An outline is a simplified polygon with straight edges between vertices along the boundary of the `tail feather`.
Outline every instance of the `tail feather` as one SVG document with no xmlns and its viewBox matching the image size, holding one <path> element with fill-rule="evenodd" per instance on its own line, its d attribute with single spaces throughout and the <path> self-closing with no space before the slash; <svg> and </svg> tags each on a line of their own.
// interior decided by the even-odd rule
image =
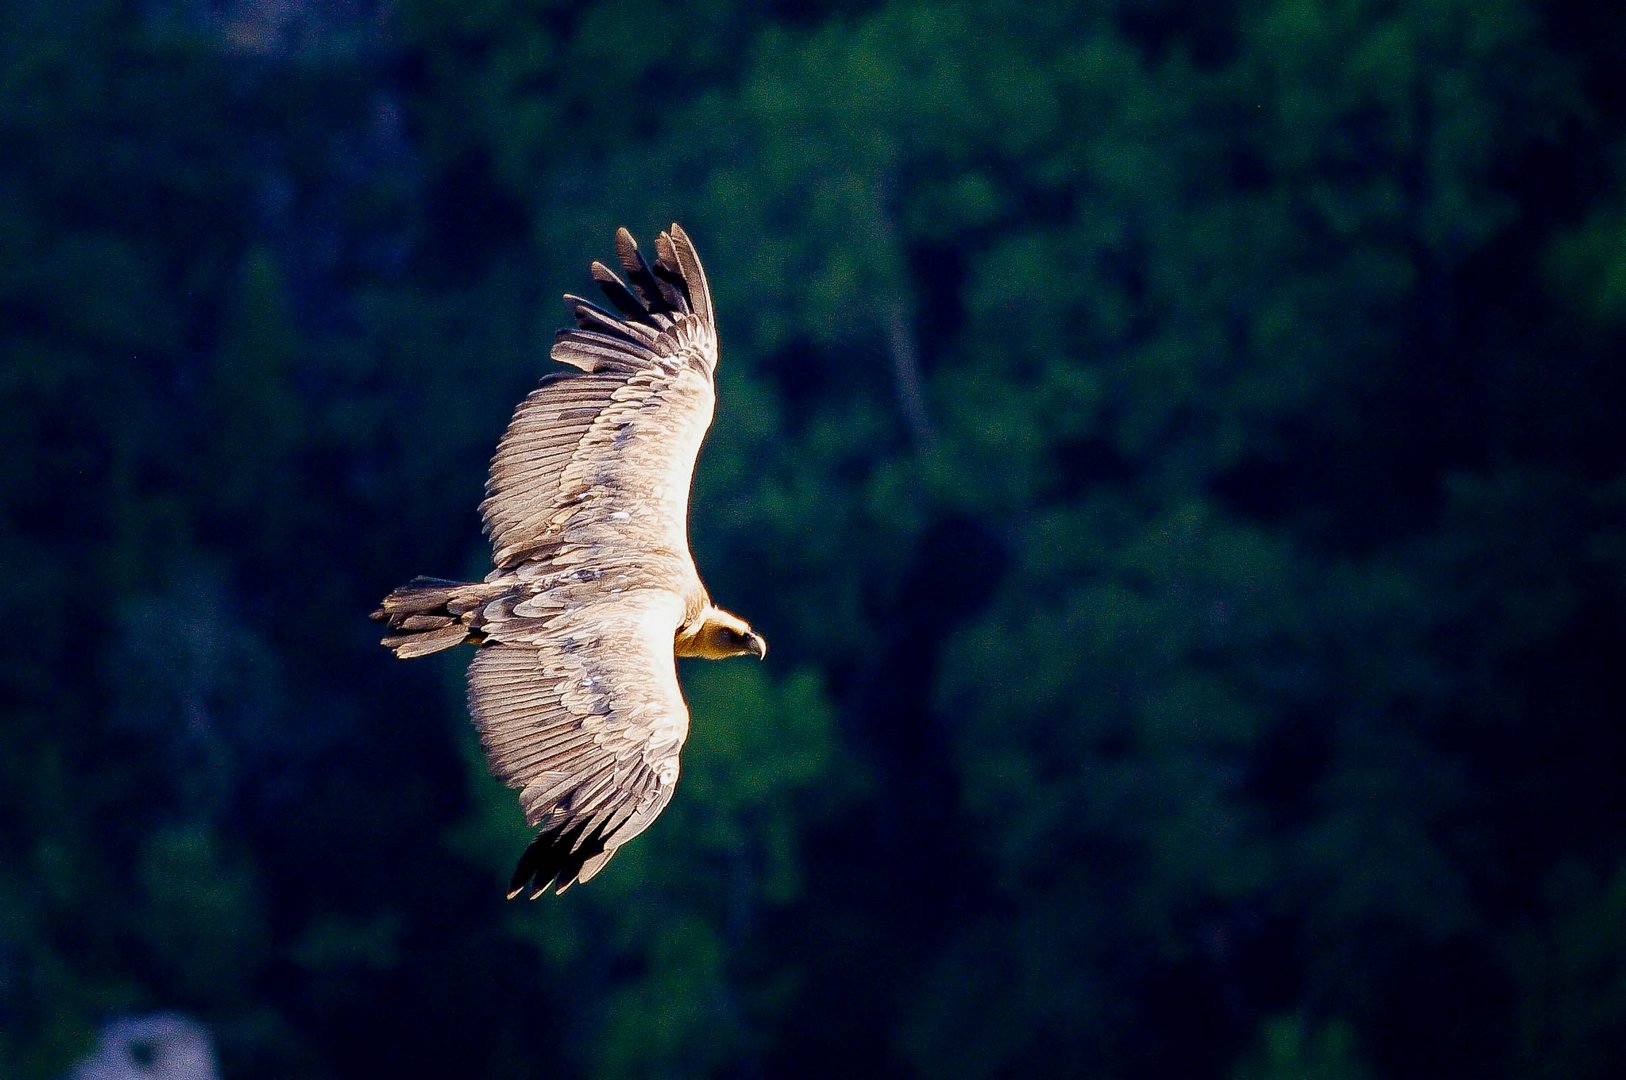
<svg viewBox="0 0 1626 1080">
<path fill-rule="evenodd" d="M 483 583 L 467 583 L 419 576 L 408 584 L 391 592 L 371 615 L 374 620 L 386 623 L 394 633 L 381 639 L 381 643 L 402 659 L 409 659 L 453 647 L 471 639 L 481 639 L 474 615 L 491 599 L 505 591 L 506 586 Z"/>
</svg>

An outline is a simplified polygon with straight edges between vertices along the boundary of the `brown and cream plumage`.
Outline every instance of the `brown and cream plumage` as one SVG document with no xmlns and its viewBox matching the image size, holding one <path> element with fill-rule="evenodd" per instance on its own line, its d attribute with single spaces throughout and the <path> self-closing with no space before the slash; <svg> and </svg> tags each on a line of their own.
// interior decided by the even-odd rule
<svg viewBox="0 0 1626 1080">
<path fill-rule="evenodd" d="M 468 671 L 470 709 L 493 773 L 518 791 L 527 821 L 541 829 L 518 862 L 510 895 L 562 890 L 597 873 L 618 848 L 647 828 L 672 797 L 689 720 L 676 675 L 675 656 L 765 655 L 766 643 L 743 620 L 714 606 L 692 562 L 687 536 L 687 506 L 694 463 L 713 413 L 718 344 L 711 295 L 691 241 L 676 224 L 656 239 L 656 262 L 648 263 L 625 228 L 615 238 L 625 281 L 597 261 L 590 268 L 613 310 L 567 295 L 577 326 L 559 332 L 550 355 L 572 369 L 550 375 L 520 404 L 494 455 L 481 511 L 496 567 L 481 583 L 420 578 L 390 594 L 373 616 L 394 631 L 382 643 L 406 659 L 471 641 L 478 645 Z"/>
</svg>

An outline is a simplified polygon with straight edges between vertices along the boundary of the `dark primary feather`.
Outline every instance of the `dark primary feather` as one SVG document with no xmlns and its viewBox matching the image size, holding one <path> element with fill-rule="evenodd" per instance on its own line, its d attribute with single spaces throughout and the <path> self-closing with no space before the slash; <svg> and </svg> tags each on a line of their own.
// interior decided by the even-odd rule
<svg viewBox="0 0 1626 1080">
<path fill-rule="evenodd" d="M 688 309 L 678 309 L 676 292 L 662 289 L 660 282 L 638 248 L 629 231 L 624 228 L 617 230 L 616 241 L 618 257 L 643 306 L 651 316 L 663 316 L 668 312 Z"/>
<path fill-rule="evenodd" d="M 594 261 L 589 268 L 592 276 L 609 299 L 614 307 L 624 315 L 639 318 L 645 314 L 645 305 L 635 297 L 619 277 L 601 262 Z"/>
</svg>

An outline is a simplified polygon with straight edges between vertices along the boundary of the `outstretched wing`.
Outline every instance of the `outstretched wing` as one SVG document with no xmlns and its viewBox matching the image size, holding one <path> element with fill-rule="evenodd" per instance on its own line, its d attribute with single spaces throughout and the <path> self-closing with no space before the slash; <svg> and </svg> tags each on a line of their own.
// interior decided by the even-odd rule
<svg viewBox="0 0 1626 1080">
<path fill-rule="evenodd" d="M 627 281 L 595 261 L 591 271 L 608 298 L 613 312 L 576 296 L 566 296 L 578 326 L 559 332 L 550 355 L 577 370 L 551 375 L 520 404 L 494 455 L 481 512 L 498 568 L 508 569 L 530 560 L 546 560 L 557 566 L 579 561 L 604 568 L 636 564 L 645 552 L 678 555 L 687 563 L 686 513 L 694 462 L 714 409 L 713 374 L 719 353 L 712 304 L 704 273 L 689 238 L 676 224 L 657 238 L 657 262 L 647 264 L 627 230 L 618 230 L 615 244 Z"/>
<path fill-rule="evenodd" d="M 688 715 L 676 676 L 672 634 L 683 617 L 683 600 L 672 592 L 641 590 L 525 622 L 524 642 L 485 645 L 477 651 L 468 671 L 470 708 L 493 773 L 519 791 L 527 821 L 541 829 L 520 860 L 511 883 L 511 896 L 529 890 L 534 899 L 552 885 L 558 892 L 597 873 L 618 847 L 642 832 L 669 802 L 678 776 L 678 756 L 688 729 Z"/>
</svg>

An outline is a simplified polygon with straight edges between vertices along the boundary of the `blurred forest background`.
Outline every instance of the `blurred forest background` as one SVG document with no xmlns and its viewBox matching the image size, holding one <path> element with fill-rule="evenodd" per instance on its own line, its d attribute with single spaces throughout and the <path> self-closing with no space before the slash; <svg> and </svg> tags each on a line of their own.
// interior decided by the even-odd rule
<svg viewBox="0 0 1626 1080">
<path fill-rule="evenodd" d="M 209 1029 L 226 1077 L 1077 1076 L 1275 1079 L 1617 1076 L 1626 1053 L 1626 31 L 1617 5 L 1576 0 L 1118 0 L 1096 3 L 555 3 L 514 0 L 9 0 L 0 7 L 0 589 L 9 625 L 0 653 L 0 1076 L 60 1077 L 114 1018 L 175 1010 Z M 720 413 L 695 483 L 694 550 L 714 594 L 774 643 L 770 661 L 685 667 L 695 724 L 672 808 L 588 886 L 535 904 L 502 901 L 507 872 L 528 836 L 512 795 L 487 778 L 462 704 L 464 655 L 399 665 L 365 614 L 414 572 L 481 577 L 488 561 L 475 516 L 488 457 L 516 402 L 547 369 L 550 337 L 621 223 L 645 239 L 675 218 L 697 239 L 721 307 Z"/>
</svg>

